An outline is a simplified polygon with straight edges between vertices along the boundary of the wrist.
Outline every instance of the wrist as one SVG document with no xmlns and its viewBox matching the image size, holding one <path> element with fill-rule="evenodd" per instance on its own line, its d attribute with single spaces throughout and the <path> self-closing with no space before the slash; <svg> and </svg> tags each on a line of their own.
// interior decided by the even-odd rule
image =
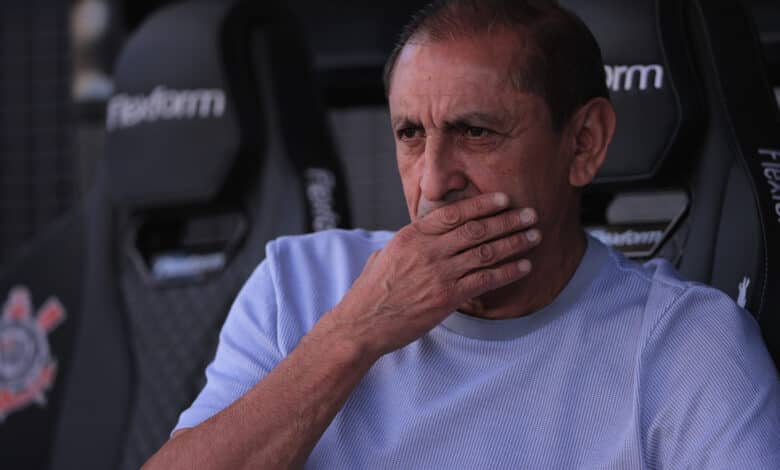
<svg viewBox="0 0 780 470">
<path fill-rule="evenodd" d="M 336 359 L 357 368 L 368 370 L 381 355 L 376 345 L 369 341 L 365 337 L 352 331 L 347 322 L 340 321 L 338 313 L 335 308 L 323 316 L 307 336 L 309 341 L 328 346 L 330 353 L 336 355 Z"/>
</svg>

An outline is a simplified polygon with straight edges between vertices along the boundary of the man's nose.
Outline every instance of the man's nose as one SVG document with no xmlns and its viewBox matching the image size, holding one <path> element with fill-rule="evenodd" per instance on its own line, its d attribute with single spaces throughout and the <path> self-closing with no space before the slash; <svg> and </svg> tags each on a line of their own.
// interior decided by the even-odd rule
<svg viewBox="0 0 780 470">
<path fill-rule="evenodd" d="M 429 201 L 445 201 L 448 193 L 460 191 L 466 188 L 468 182 L 447 141 L 440 135 L 429 135 L 424 154 L 423 173 L 420 181 L 421 195 Z"/>
</svg>

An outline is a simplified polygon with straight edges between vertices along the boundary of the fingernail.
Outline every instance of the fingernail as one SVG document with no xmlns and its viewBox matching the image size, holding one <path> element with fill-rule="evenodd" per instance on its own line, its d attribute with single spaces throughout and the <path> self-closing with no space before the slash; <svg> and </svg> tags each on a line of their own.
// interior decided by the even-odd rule
<svg viewBox="0 0 780 470">
<path fill-rule="evenodd" d="M 523 209 L 520 214 L 520 218 L 522 223 L 527 224 L 531 223 L 534 219 L 534 213 L 532 209 Z"/>
<path fill-rule="evenodd" d="M 507 195 L 503 193 L 496 193 L 493 198 L 496 205 L 500 207 L 504 207 L 508 205 L 509 204 L 509 200 Z"/>
<path fill-rule="evenodd" d="M 518 268 L 520 272 L 529 272 L 531 269 L 531 264 L 529 260 L 524 259 L 520 261 L 519 261 L 517 265 Z"/>
<path fill-rule="evenodd" d="M 540 234 L 541 235 L 539 231 L 535 229 L 533 229 L 526 232 L 526 237 L 529 242 L 533 243 L 537 242 L 540 238 Z"/>
</svg>

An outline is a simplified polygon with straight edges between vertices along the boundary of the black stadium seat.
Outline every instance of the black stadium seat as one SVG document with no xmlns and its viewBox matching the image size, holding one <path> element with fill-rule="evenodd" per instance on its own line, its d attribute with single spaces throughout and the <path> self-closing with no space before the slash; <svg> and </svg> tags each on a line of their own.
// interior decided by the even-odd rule
<svg viewBox="0 0 780 470">
<path fill-rule="evenodd" d="M 264 242 L 281 235 L 350 225 L 344 182 L 309 69 L 308 56 L 292 17 L 276 6 L 250 1 L 232 2 L 190 1 L 169 7 L 151 17 L 128 41 L 115 68 L 115 93 L 107 107 L 107 156 L 84 203 L 0 273 L 0 293 L 10 296 L 0 328 L 0 374 L 14 373 L 13 394 L 0 392 L 0 461 L 2 469 L 137 469 L 167 438 L 181 410 L 191 402 L 204 383 L 204 368 L 213 356 L 217 336 L 227 310 L 242 284 L 264 256 Z"/>
</svg>

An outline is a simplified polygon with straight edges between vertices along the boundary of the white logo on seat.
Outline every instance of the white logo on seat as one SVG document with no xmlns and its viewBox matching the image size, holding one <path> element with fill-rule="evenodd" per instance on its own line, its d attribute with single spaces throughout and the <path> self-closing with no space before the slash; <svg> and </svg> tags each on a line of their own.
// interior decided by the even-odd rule
<svg viewBox="0 0 780 470">
<path fill-rule="evenodd" d="M 145 122 L 154 122 L 160 120 L 201 119 L 221 117 L 224 113 L 226 105 L 225 91 L 218 89 L 200 89 L 184 90 L 168 89 L 161 85 L 154 88 L 148 95 L 144 94 L 130 95 L 122 93 L 116 95 L 108 101 L 106 126 L 108 130 L 133 127 Z"/>
<path fill-rule="evenodd" d="M 625 247 L 639 245 L 651 245 L 659 243 L 663 240 L 664 232 L 660 230 L 640 231 L 629 230 L 623 231 L 611 231 L 600 229 L 589 230 L 590 234 L 606 245 L 613 247 Z"/>
<path fill-rule="evenodd" d="M 604 66 L 608 88 L 613 91 L 632 91 L 636 88 L 641 91 L 645 91 L 649 89 L 651 84 L 651 77 L 653 78 L 652 83 L 653 88 L 658 90 L 662 89 L 664 80 L 664 70 L 662 66 L 658 64 L 651 64 L 649 65 L 606 65 Z"/>
<path fill-rule="evenodd" d="M 331 170 L 320 168 L 309 168 L 305 171 L 306 185 L 306 193 L 313 212 L 313 219 L 312 223 L 314 231 L 320 231 L 338 227 L 339 217 L 334 208 L 334 190 L 336 183 L 336 178 Z"/>
<path fill-rule="evenodd" d="M 780 149 L 775 149 L 763 148 L 758 150 L 759 156 L 762 160 L 761 165 L 763 169 L 763 173 L 770 191 L 769 197 L 774 207 L 775 213 L 777 216 L 777 222 L 780 223 Z"/>
<path fill-rule="evenodd" d="M 743 277 L 743 279 L 740 283 L 738 287 L 739 291 L 737 301 L 737 303 L 740 307 L 745 308 L 747 301 L 747 290 L 750 284 L 751 280 L 749 277 Z"/>
</svg>

